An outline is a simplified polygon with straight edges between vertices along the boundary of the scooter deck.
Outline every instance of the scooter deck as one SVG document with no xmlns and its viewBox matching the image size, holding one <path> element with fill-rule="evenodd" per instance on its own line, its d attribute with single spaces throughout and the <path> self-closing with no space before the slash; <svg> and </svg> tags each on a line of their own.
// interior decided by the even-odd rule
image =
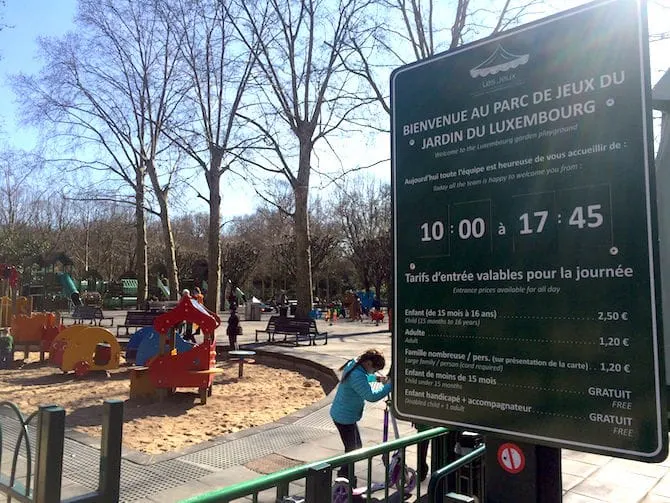
<svg viewBox="0 0 670 503">
<path fill-rule="evenodd" d="M 340 477 L 335 480 L 332 490 L 332 499 L 333 503 L 346 503 L 350 496 L 355 501 L 361 501 L 366 496 L 368 492 L 373 493 L 385 488 L 384 483 L 372 483 L 368 486 L 359 487 L 351 489 L 349 487 L 349 481 L 345 478 Z"/>
<path fill-rule="evenodd" d="M 352 492 L 352 496 L 360 496 L 365 495 L 368 491 L 368 486 L 354 488 Z M 385 483 L 379 483 L 373 482 L 369 487 L 371 493 L 381 490 L 385 488 Z"/>
</svg>

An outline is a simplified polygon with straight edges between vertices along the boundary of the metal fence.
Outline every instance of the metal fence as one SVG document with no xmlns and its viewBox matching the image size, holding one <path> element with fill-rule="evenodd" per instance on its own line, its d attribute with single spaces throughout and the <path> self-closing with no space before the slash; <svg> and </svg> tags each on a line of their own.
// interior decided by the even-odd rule
<svg viewBox="0 0 670 503">
<path fill-rule="evenodd" d="M 269 490 L 271 501 L 322 503 L 353 501 L 353 483 L 347 483 L 347 489 L 334 497 L 332 476 L 335 469 L 345 466 L 351 481 L 356 463 L 365 463 L 366 490 L 361 494 L 369 500 L 374 492 L 383 495 L 383 501 L 401 500 L 410 494 L 416 497 L 416 501 L 441 502 L 484 502 L 484 469 L 483 456 L 485 449 L 480 437 L 464 432 L 449 431 L 444 428 L 434 428 L 426 431 L 341 455 L 266 475 L 184 500 L 188 503 L 223 503 L 249 497 L 255 502 L 260 501 L 261 493 Z M 61 503 L 61 491 L 65 427 L 65 411 L 60 406 L 46 405 L 27 417 L 11 402 L 0 402 L 0 466 L 9 466 L 9 473 L 0 473 L 0 493 L 5 493 L 7 502 L 16 501 L 22 503 Z M 98 490 L 90 493 L 64 500 L 65 503 L 117 502 L 120 496 L 121 449 L 123 414 L 123 401 L 109 400 L 104 402 Z M 408 448 L 423 442 L 431 442 L 431 477 L 427 494 L 421 494 L 421 486 L 408 466 L 419 466 L 419 460 L 408 454 Z M 19 431 L 12 445 L 8 445 L 2 428 L 3 418 L 8 418 L 19 423 Z M 12 461 L 3 463 L 3 453 L 9 453 Z M 374 487 L 370 484 L 375 476 L 379 481 Z M 400 469 L 392 476 L 390 466 Z M 267 502 L 269 494 L 263 493 L 262 499 Z M 418 463 L 406 463 L 409 458 Z"/>
<path fill-rule="evenodd" d="M 353 501 L 353 488 L 351 483 L 346 497 L 336 497 L 333 491 L 332 472 L 339 467 L 347 465 L 351 479 L 354 463 L 361 462 L 366 465 L 366 488 L 361 495 L 369 500 L 374 492 L 379 492 L 378 498 L 384 501 L 401 500 L 410 493 L 419 501 L 428 497 L 430 501 L 438 501 L 439 494 L 445 495 L 447 491 L 461 491 L 476 496 L 479 491 L 483 492 L 483 464 L 482 460 L 483 446 L 477 448 L 464 457 L 460 457 L 464 450 L 472 450 L 463 446 L 463 434 L 443 428 L 434 428 L 424 432 L 315 462 L 284 470 L 186 499 L 181 503 L 225 503 L 251 496 L 253 502 L 264 501 L 288 502 L 331 503 L 335 501 Z M 413 484 L 406 478 L 405 464 L 407 449 L 424 441 L 431 441 L 431 462 L 433 474 L 428 488 L 433 488 L 434 494 L 422 494 L 420 482 Z M 390 456 L 397 452 L 401 461 L 402 475 L 397 483 L 393 485 L 388 468 Z M 382 458 L 376 463 L 384 468 L 384 480 L 372 486 L 375 458 Z M 448 463 L 445 468 L 438 469 Z"/>
<path fill-rule="evenodd" d="M 446 466 L 434 471 L 429 482 L 428 493 L 428 503 L 485 503 L 484 462 L 486 446 L 481 444 Z"/>
<path fill-rule="evenodd" d="M 2 460 L 3 452 L 9 452 L 12 458 L 9 474 L 0 473 L 0 493 L 5 493 L 7 502 L 16 501 L 23 503 L 60 503 L 65 430 L 65 409 L 54 405 L 41 406 L 37 411 L 25 417 L 13 403 L 0 401 L 0 467 L 3 467 Z M 123 414 L 123 402 L 119 400 L 108 400 L 104 402 L 98 490 L 90 493 L 65 500 L 68 503 L 114 502 L 119 500 Z M 19 422 L 19 433 L 14 445 L 5 446 L 2 423 L 3 417 Z M 37 420 L 34 447 L 28 431 L 35 419 Z M 23 472 L 19 468 L 19 464 L 25 465 Z M 33 446 L 36 452 L 33 457 Z"/>
<path fill-rule="evenodd" d="M 377 460 L 377 470 L 381 464 L 385 473 L 383 491 L 385 501 L 389 499 L 389 495 L 398 492 L 404 492 L 410 485 L 410 481 L 404 476 L 407 457 L 407 448 L 423 441 L 431 441 L 434 450 L 431 458 L 436 458 L 435 453 L 440 453 L 440 442 L 449 434 L 445 428 L 434 428 L 424 432 L 344 454 L 266 475 L 249 481 L 243 482 L 184 500 L 189 503 L 224 503 L 251 496 L 253 502 L 258 502 L 260 493 L 267 490 L 274 490 L 274 501 L 307 501 L 311 503 L 324 503 L 332 501 L 332 470 L 347 465 L 350 479 L 353 472 L 354 463 L 364 461 L 366 465 L 366 479 L 371 480 L 375 458 L 382 458 Z M 397 484 L 391 488 L 389 470 L 390 458 L 395 451 L 399 453 L 401 476 Z M 303 495 L 290 494 L 291 487 L 303 490 Z M 420 484 L 415 484 L 414 492 L 419 499 L 421 495 Z M 351 491 L 347 500 L 353 501 Z"/>
</svg>

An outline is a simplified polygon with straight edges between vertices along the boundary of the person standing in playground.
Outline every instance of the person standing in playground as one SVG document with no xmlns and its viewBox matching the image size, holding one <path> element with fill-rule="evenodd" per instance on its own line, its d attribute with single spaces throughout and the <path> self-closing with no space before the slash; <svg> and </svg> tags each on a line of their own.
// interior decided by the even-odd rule
<svg viewBox="0 0 670 503">
<path fill-rule="evenodd" d="M 186 322 L 182 325 L 183 329 L 183 333 L 182 337 L 184 341 L 191 342 L 195 344 L 196 342 L 195 338 L 193 334 L 193 328 L 192 323 Z M 187 289 L 182 290 L 182 299 L 184 298 L 191 299 L 190 291 Z"/>
<path fill-rule="evenodd" d="M 7 332 L 0 332 L 0 369 L 8 369 L 12 368 L 14 357 L 14 345 L 13 338 L 8 330 Z"/>
<path fill-rule="evenodd" d="M 196 299 L 196 300 L 200 305 L 204 304 L 204 296 L 201 291 L 199 287 L 195 286 L 197 287 L 194 287 L 192 298 Z"/>
<path fill-rule="evenodd" d="M 232 350 L 238 350 L 237 336 L 242 332 L 239 318 L 236 312 L 236 308 L 231 308 L 231 313 L 229 318 L 227 327 L 226 332 L 228 336 L 230 348 Z"/>
<path fill-rule="evenodd" d="M 193 296 L 192 296 L 200 305 L 204 305 L 204 296 L 201 292 L 200 288 L 196 286 L 193 291 Z M 194 337 L 195 335 L 199 335 L 201 332 L 199 325 L 198 328 L 193 333 Z"/>
<path fill-rule="evenodd" d="M 373 390 L 370 383 L 369 376 L 385 368 L 385 359 L 382 352 L 375 349 L 369 349 L 355 359 L 350 360 L 341 367 L 342 377 L 330 410 L 330 415 L 340 435 L 346 453 L 363 447 L 357 422 L 362 418 L 365 401 L 374 402 L 384 399 L 391 392 L 392 386 L 388 377 L 377 376 L 376 381 L 384 383 L 379 389 Z M 348 473 L 348 466 L 341 466 L 338 471 L 338 477 L 346 477 Z"/>
</svg>

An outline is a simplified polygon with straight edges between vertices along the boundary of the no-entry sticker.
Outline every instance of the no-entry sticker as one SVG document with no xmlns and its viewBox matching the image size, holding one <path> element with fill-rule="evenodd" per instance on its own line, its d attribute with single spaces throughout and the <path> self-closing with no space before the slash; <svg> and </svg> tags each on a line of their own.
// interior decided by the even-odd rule
<svg viewBox="0 0 670 503">
<path fill-rule="evenodd" d="M 518 445 L 511 443 L 504 443 L 499 448 L 497 454 L 497 458 L 500 465 L 506 472 L 513 474 L 518 474 L 525 468 L 525 455 Z"/>
</svg>

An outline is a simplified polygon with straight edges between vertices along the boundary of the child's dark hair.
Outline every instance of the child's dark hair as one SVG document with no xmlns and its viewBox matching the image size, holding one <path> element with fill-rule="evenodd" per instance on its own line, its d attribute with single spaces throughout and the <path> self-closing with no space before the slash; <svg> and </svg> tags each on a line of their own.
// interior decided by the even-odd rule
<svg viewBox="0 0 670 503">
<path fill-rule="evenodd" d="M 368 349 L 368 350 L 356 358 L 356 362 L 346 374 L 342 376 L 342 381 L 344 381 L 356 367 L 366 361 L 371 361 L 373 365 L 376 369 L 381 369 L 385 367 L 385 360 L 384 356 L 382 352 L 376 349 Z M 339 369 L 340 371 L 344 369 L 349 363 L 349 361 L 342 365 Z"/>
</svg>

